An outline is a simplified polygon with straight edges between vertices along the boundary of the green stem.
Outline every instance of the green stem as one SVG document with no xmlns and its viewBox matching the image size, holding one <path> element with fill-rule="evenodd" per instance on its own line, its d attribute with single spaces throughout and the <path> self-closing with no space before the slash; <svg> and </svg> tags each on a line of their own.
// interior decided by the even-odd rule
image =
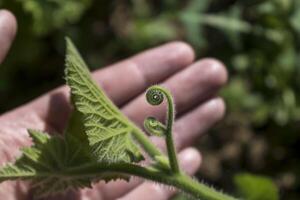
<svg viewBox="0 0 300 200">
<path fill-rule="evenodd" d="M 87 164 L 83 166 L 79 167 L 75 167 L 63 173 L 63 175 L 67 175 L 75 178 L 99 177 L 105 173 L 121 173 L 136 176 L 171 186 L 173 186 L 178 189 L 197 198 L 205 200 L 238 200 L 235 198 L 230 196 L 223 193 L 219 192 L 214 189 L 196 181 L 184 174 L 180 173 L 177 174 L 162 172 L 154 168 L 148 167 L 141 167 L 141 166 L 128 163 L 113 163 L 109 164 L 99 163 L 94 163 L 92 164 Z M 87 174 L 82 174 L 82 172 L 90 172 Z"/>
<path fill-rule="evenodd" d="M 169 91 L 160 86 L 151 86 L 148 90 L 146 94 L 147 101 L 152 105 L 158 105 L 162 103 L 164 98 L 163 99 L 164 95 L 167 99 L 168 107 L 167 112 L 166 129 L 165 133 L 166 139 L 166 144 L 169 161 L 172 172 L 176 174 L 180 172 L 180 169 L 178 163 L 175 147 L 172 136 L 172 130 L 174 119 L 175 114 L 174 109 L 173 99 L 172 96 Z"/>
<path fill-rule="evenodd" d="M 133 127 L 135 127 L 133 134 L 135 138 L 145 151 L 146 151 L 154 160 L 156 156 L 164 156 L 159 150 L 150 140 L 148 136 L 144 134 L 141 130 L 134 125 L 132 124 Z"/>
<path fill-rule="evenodd" d="M 161 89 L 161 90 L 165 95 L 167 99 L 168 105 L 167 127 L 166 136 L 166 143 L 168 154 L 170 164 L 173 172 L 175 173 L 179 173 L 180 171 L 179 164 L 178 166 L 178 161 L 173 138 L 172 134 L 172 130 L 174 119 L 174 105 L 172 96 L 168 91 L 163 88 L 158 87 Z"/>
</svg>

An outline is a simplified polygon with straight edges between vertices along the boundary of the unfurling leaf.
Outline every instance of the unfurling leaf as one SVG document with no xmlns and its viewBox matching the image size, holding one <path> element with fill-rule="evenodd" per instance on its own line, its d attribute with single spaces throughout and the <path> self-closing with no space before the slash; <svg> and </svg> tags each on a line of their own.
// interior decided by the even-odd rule
<svg viewBox="0 0 300 200">
<path fill-rule="evenodd" d="M 161 136 L 159 137 L 165 136 L 166 132 L 166 126 L 153 117 L 149 117 L 144 120 L 144 127 L 148 133 L 156 136 Z"/>
<path fill-rule="evenodd" d="M 92 79 L 85 63 L 71 41 L 67 39 L 66 76 L 67 83 L 71 89 L 71 95 L 75 108 L 82 114 L 83 122 L 90 146 L 92 147 L 93 153 L 99 162 L 135 162 L 140 161 L 143 157 L 135 143 L 134 143 L 132 134 L 134 129 L 131 123 L 105 95 L 104 93 L 96 84 Z"/>
</svg>

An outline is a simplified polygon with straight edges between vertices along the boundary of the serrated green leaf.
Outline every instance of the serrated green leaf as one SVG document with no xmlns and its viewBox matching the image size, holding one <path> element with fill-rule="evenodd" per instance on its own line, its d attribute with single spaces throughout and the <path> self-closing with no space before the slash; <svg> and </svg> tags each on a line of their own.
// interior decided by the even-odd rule
<svg viewBox="0 0 300 200">
<path fill-rule="evenodd" d="M 70 189 L 76 189 L 84 187 L 90 187 L 92 182 L 102 180 L 109 181 L 113 179 L 123 179 L 127 180 L 129 176 L 118 173 L 113 173 L 108 171 L 110 163 L 116 162 L 119 164 L 141 160 L 142 156 L 138 148 L 134 143 L 131 133 L 133 131 L 133 127 L 91 79 L 87 67 L 72 43 L 68 40 L 67 70 L 66 68 L 67 81 L 71 87 L 72 95 L 72 99 L 75 103 L 76 108 L 71 117 L 68 128 L 66 130 L 64 136 L 58 135 L 51 136 L 40 131 L 32 130 L 28 130 L 30 136 L 33 142 L 32 146 L 22 148 L 22 155 L 18 158 L 14 164 L 8 164 L 0 169 L 0 182 L 7 180 L 30 179 L 37 198 L 47 196 Z M 86 166 L 93 166 L 98 165 L 96 175 L 85 169 Z M 99 167 L 103 169 L 103 173 L 99 172 Z"/>
<path fill-rule="evenodd" d="M 91 77 L 87 66 L 71 41 L 67 39 L 66 71 L 65 71 L 67 83 L 71 89 L 71 98 L 76 109 L 82 114 L 85 131 L 87 135 L 89 143 L 96 158 L 100 162 L 128 162 L 139 161 L 143 158 L 136 144 L 134 143 L 132 133 L 134 129 L 130 122 L 106 96 L 102 90 L 98 87 Z"/>
<path fill-rule="evenodd" d="M 71 167 L 68 162 L 68 156 L 77 152 L 69 152 L 67 155 L 67 146 L 64 139 L 59 136 L 54 136 L 50 137 L 45 133 L 33 130 L 29 130 L 28 132 L 34 143 L 31 147 L 26 147 L 22 149 L 22 156 L 16 160 L 15 164 L 9 164 L 3 167 L 0 171 L 0 181 L 22 179 L 31 179 L 33 182 L 33 189 L 36 193 L 36 196 L 47 196 L 71 188 L 76 188 L 86 186 L 91 182 L 83 179 L 69 178 L 64 177 L 63 172 L 70 167 Z M 88 158 L 81 154 L 76 154 L 78 156 Z M 84 162 L 91 162 L 87 158 Z"/>
<path fill-rule="evenodd" d="M 48 196 L 71 189 L 77 189 L 91 186 L 92 182 L 102 180 L 109 181 L 113 179 L 128 179 L 128 177 L 117 173 L 112 173 L 104 172 L 106 173 L 91 176 L 89 171 L 80 171 L 75 175 L 68 172 L 75 168 L 79 168 L 84 165 L 93 163 L 92 159 L 89 155 L 83 144 L 74 137 L 69 137 L 66 139 L 60 136 L 52 136 L 50 137 L 45 133 L 33 130 L 29 130 L 29 134 L 35 144 L 30 147 L 26 147 L 22 149 L 22 156 L 16 160 L 15 164 L 8 164 L 0 169 L 0 182 L 8 180 L 17 180 L 19 179 L 24 180 L 28 179 L 32 180 L 32 188 L 35 193 L 35 197 L 43 197 Z M 103 166 L 108 165 L 103 162 Z"/>
</svg>

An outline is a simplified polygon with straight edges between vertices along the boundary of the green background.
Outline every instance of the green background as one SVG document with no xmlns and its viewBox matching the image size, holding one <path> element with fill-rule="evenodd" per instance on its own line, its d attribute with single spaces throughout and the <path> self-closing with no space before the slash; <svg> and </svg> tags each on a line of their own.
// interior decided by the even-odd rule
<svg viewBox="0 0 300 200">
<path fill-rule="evenodd" d="M 228 108 L 226 118 L 214 128 L 209 135 L 204 136 L 197 145 L 204 155 L 203 165 L 197 175 L 198 178 L 203 179 L 219 188 L 232 193 L 239 189 L 235 174 L 242 172 L 268 176 L 279 189 L 281 199 L 300 199 L 299 185 L 300 167 L 299 152 L 300 138 L 299 129 L 300 109 L 299 105 L 300 71 L 300 59 L 299 55 L 300 37 L 300 0 L 193 0 L 181 1 L 171 0 L 159 1 L 134 0 L 128 1 L 114 0 L 108 1 L 78 0 L 0 0 L 0 7 L 9 9 L 16 15 L 19 25 L 17 38 L 8 57 L 0 68 L 0 114 L 22 104 L 63 83 L 64 43 L 64 35 L 72 37 L 89 64 L 95 69 L 107 65 L 145 49 L 173 40 L 181 40 L 190 43 L 194 48 L 198 58 L 209 56 L 218 58 L 226 64 L 231 78 L 227 86 L 220 94 L 225 98 Z"/>
</svg>

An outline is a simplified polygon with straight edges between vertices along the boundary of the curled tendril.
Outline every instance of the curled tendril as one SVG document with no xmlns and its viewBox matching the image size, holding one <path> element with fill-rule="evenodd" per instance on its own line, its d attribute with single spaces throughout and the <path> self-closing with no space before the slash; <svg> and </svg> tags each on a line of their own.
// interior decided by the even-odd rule
<svg viewBox="0 0 300 200">
<path fill-rule="evenodd" d="M 170 130 L 168 131 L 171 131 L 174 119 L 174 107 L 173 100 L 172 96 L 169 91 L 164 88 L 160 86 L 155 85 L 150 87 L 149 87 L 146 93 L 146 99 L 148 103 L 155 106 L 156 105 L 160 105 L 164 100 L 165 97 L 167 99 L 168 107 L 167 115 L 166 128 Z"/>
<path fill-rule="evenodd" d="M 153 117 L 148 117 L 144 122 L 144 126 L 147 132 L 153 135 L 158 136 L 165 136 L 166 132 L 166 126 Z"/>
<path fill-rule="evenodd" d="M 146 96 L 147 102 L 152 105 L 158 105 L 162 103 L 164 99 L 164 95 L 162 91 L 159 89 L 154 88 L 150 87 L 147 91 Z"/>
<path fill-rule="evenodd" d="M 179 173 L 180 171 L 177 159 L 176 152 L 172 136 L 172 130 L 175 112 L 174 109 L 173 99 L 171 93 L 167 90 L 162 87 L 158 86 L 152 86 L 147 90 L 146 94 L 146 98 L 149 104 L 154 105 L 158 105 L 162 103 L 164 99 L 164 96 L 167 100 L 168 105 L 167 118 L 166 125 L 162 125 L 165 127 L 164 136 L 165 134 L 166 143 L 168 154 L 170 166 L 173 172 L 175 173 Z M 162 129 L 160 128 L 158 123 L 161 123 L 155 119 L 151 118 L 148 120 L 149 118 L 145 120 L 145 130 L 149 129 L 150 131 L 148 132 L 153 133 L 157 131 L 156 129 Z"/>
</svg>

